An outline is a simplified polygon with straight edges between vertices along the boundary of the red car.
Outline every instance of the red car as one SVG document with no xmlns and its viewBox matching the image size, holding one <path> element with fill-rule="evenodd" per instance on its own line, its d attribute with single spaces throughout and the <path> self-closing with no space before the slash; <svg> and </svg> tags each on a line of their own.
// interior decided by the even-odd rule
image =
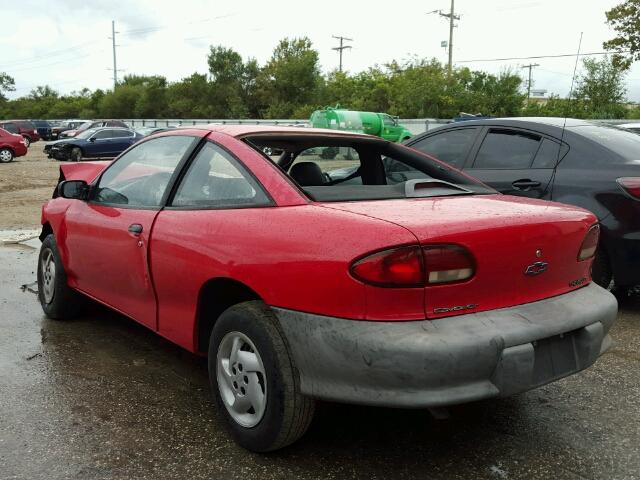
<svg viewBox="0 0 640 480">
<path fill-rule="evenodd" d="M 132 146 L 114 161 L 63 165 L 56 195 L 43 206 L 41 246 L 38 268 L 39 298 L 46 315 L 57 320 L 77 314 L 86 295 L 132 318 L 189 351 L 208 356 L 211 384 L 218 407 L 237 442 L 253 451 L 270 451 L 292 443 L 304 433 L 312 418 L 315 399 L 395 407 L 426 408 L 515 394 L 588 368 L 610 345 L 609 331 L 618 313 L 614 296 L 591 282 L 590 270 L 599 235 L 595 215 L 579 208 L 537 200 L 504 196 L 460 172 L 415 150 L 370 136 L 327 130 L 248 126 L 193 127 L 153 135 Z M 276 162 L 262 153 L 266 148 L 283 152 Z M 326 148 L 339 152 L 334 159 L 323 159 Z M 335 171 L 351 168 L 347 176 Z"/>
<path fill-rule="evenodd" d="M 11 133 L 21 135 L 24 139 L 26 147 L 29 147 L 31 143 L 39 141 L 41 138 L 36 127 L 32 122 L 24 120 L 4 120 L 0 122 L 0 128 L 4 129 Z"/>
<path fill-rule="evenodd" d="M 28 150 L 24 138 L 20 135 L 11 133 L 4 129 L 0 128 L 0 163 L 6 163 L 11 162 L 14 158 L 26 155 Z"/>
</svg>

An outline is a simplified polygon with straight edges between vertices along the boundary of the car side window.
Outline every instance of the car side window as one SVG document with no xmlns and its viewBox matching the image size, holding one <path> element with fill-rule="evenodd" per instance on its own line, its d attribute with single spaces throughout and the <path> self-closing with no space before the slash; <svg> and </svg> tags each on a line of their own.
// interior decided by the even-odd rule
<svg viewBox="0 0 640 480">
<path fill-rule="evenodd" d="M 560 144 L 544 137 L 532 165 L 532 168 L 554 168 L 559 159 L 562 159 L 568 150 L 566 143 L 560 151 Z"/>
<path fill-rule="evenodd" d="M 458 128 L 437 133 L 422 139 L 410 145 L 414 149 L 433 156 L 442 161 L 456 168 L 462 169 L 468 151 L 475 138 L 477 132 L 477 128 Z"/>
<path fill-rule="evenodd" d="M 108 168 L 101 177 L 92 196 L 92 201 L 97 203 L 118 204 L 141 207 L 159 207 L 171 178 L 177 166 L 189 148 L 197 139 L 190 136 L 177 135 L 157 138 L 137 145 L 123 155 Z"/>
<path fill-rule="evenodd" d="M 3 124 L 3 128 L 9 132 L 12 133 L 18 133 L 18 131 L 17 126 L 13 123 L 5 123 L 7 124 Z"/>
<path fill-rule="evenodd" d="M 133 132 L 132 132 L 125 130 L 112 130 L 112 135 L 110 135 L 114 138 L 124 138 L 133 136 Z"/>
<path fill-rule="evenodd" d="M 245 206 L 267 206 L 271 202 L 258 183 L 234 157 L 220 147 L 211 142 L 207 142 L 197 155 L 189 167 L 173 199 L 172 206 L 184 207 L 215 208 L 231 208 Z"/>
<path fill-rule="evenodd" d="M 93 138 L 98 139 L 106 139 L 111 138 L 115 135 L 113 135 L 113 130 L 102 130 L 98 132 L 96 132 L 93 136 Z"/>
<path fill-rule="evenodd" d="M 538 150 L 541 139 L 541 137 L 536 135 L 515 130 L 503 129 L 491 129 L 487 134 L 481 145 L 472 168 L 481 169 L 526 169 L 530 167 L 533 161 L 534 156 Z"/>
</svg>

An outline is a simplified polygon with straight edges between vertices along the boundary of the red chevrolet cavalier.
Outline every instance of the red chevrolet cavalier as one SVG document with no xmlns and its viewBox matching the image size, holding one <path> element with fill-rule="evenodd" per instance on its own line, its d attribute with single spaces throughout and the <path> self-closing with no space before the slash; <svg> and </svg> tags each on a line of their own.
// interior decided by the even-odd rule
<svg viewBox="0 0 640 480">
<path fill-rule="evenodd" d="M 609 330 L 616 317 L 617 303 L 611 294 L 591 282 L 590 269 L 599 236 L 595 216 L 584 210 L 564 205 L 501 195 L 470 177 L 412 149 L 370 136 L 312 129 L 245 126 L 211 126 L 160 133 L 135 144 L 113 162 L 90 162 L 61 166 L 61 183 L 42 211 L 42 244 L 38 267 L 39 297 L 46 316 L 60 320 L 78 313 L 84 297 L 90 297 L 130 317 L 191 352 L 207 355 L 212 389 L 219 408 L 237 442 L 254 452 L 278 449 L 300 438 L 311 422 L 315 399 L 395 407 L 426 408 L 515 394 L 588 368 L 610 344 Z M 266 156 L 265 151 L 282 152 L 277 159 Z"/>
</svg>

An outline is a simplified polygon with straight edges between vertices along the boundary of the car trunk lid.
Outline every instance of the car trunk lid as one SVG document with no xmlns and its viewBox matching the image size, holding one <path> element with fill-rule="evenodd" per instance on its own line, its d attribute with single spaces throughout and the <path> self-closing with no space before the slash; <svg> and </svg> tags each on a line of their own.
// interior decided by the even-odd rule
<svg viewBox="0 0 640 480">
<path fill-rule="evenodd" d="M 425 290 L 425 315 L 430 318 L 489 310 L 522 304 L 562 294 L 589 284 L 591 260 L 578 261 L 577 256 L 588 229 L 597 221 L 594 215 L 576 207 L 535 200 L 499 195 L 476 195 L 463 197 L 450 197 L 354 202 L 323 203 L 328 207 L 377 218 L 402 226 L 411 231 L 422 246 L 452 244 L 464 247 L 472 254 L 475 264 L 475 274 L 471 279 L 458 283 L 427 286 Z"/>
</svg>

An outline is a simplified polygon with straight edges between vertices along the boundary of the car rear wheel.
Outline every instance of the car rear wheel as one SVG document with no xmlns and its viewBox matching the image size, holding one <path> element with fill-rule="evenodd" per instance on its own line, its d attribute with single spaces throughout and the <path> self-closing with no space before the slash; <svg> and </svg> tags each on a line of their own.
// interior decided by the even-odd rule
<svg viewBox="0 0 640 480">
<path fill-rule="evenodd" d="M 82 160 L 82 151 L 79 147 L 75 147 L 71 150 L 70 154 L 70 158 L 73 162 L 74 161 L 78 162 Z"/>
<path fill-rule="evenodd" d="M 0 163 L 8 163 L 12 161 L 14 157 L 13 153 L 10 149 L 6 148 L 2 148 L 4 149 L 0 149 Z"/>
<path fill-rule="evenodd" d="M 28 136 L 23 136 L 24 140 L 24 143 L 27 148 L 30 146 L 31 140 Z"/>
<path fill-rule="evenodd" d="M 80 312 L 84 299 L 81 295 L 70 288 L 67 284 L 67 279 L 54 236 L 51 234 L 46 237 L 42 243 L 39 255 L 37 274 L 38 286 L 38 297 L 44 312 L 49 318 L 56 319 L 72 318 Z"/>
<path fill-rule="evenodd" d="M 297 374 L 276 318 L 270 309 L 261 301 L 249 301 L 230 307 L 217 320 L 209 342 L 208 362 L 210 383 L 218 409 L 234 439 L 244 448 L 257 452 L 273 451 L 293 443 L 305 433 L 312 419 L 315 407 L 315 401 L 299 393 Z"/>
</svg>

